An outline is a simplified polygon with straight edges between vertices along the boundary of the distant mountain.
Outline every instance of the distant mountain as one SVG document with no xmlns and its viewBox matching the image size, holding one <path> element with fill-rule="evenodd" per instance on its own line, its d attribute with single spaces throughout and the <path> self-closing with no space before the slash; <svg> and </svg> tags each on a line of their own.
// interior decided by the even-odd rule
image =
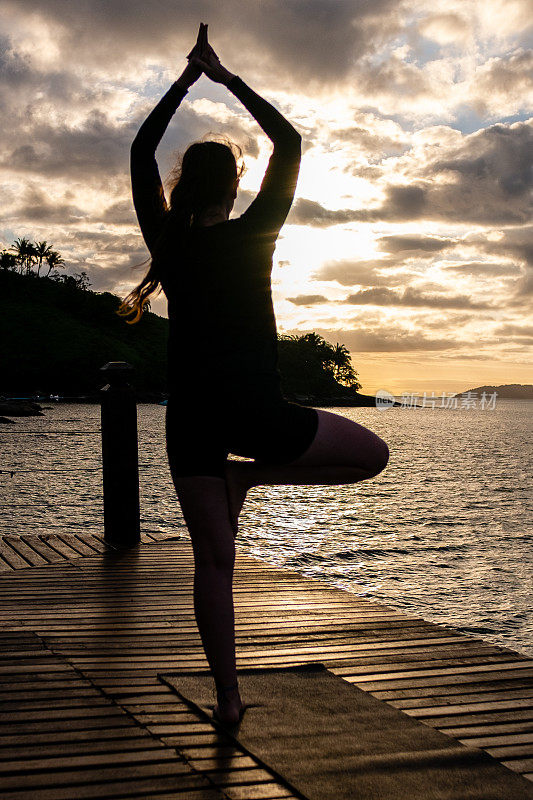
<svg viewBox="0 0 533 800">
<path fill-rule="evenodd" d="M 533 385 L 510 384 L 495 386 L 482 386 L 466 390 L 464 392 L 458 393 L 454 396 L 460 396 L 468 391 L 479 396 L 484 392 L 488 395 L 497 392 L 497 399 L 514 399 L 533 400 Z"/>
</svg>

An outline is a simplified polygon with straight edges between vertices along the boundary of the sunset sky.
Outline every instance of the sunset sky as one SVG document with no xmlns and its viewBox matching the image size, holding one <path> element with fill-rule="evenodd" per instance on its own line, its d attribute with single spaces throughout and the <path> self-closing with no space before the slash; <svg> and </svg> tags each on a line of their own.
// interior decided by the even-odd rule
<svg viewBox="0 0 533 800">
<path fill-rule="evenodd" d="M 317 332 L 331 342 L 343 342 L 349 349 L 364 392 L 453 392 L 484 384 L 531 383 L 533 241 L 531 220 L 533 68 L 530 0 L 266 0 L 262 1 L 96 0 L 0 0 L 0 104 L 2 123 L 0 245 L 8 248 L 17 236 L 48 240 L 63 254 L 69 272 L 88 271 L 93 289 L 124 295 L 144 274 L 147 253 L 137 227 L 130 195 L 129 146 L 144 117 L 183 69 L 201 21 L 209 23 L 209 37 L 223 64 L 280 109 L 303 135 L 303 157 L 295 200 L 274 256 L 273 291 L 279 332 Z M 246 168 L 232 217 L 242 213 L 257 193 L 272 147 L 250 115 L 227 89 L 203 77 L 192 88 L 173 119 L 158 153 L 161 176 L 167 176 L 178 152 L 207 133 L 224 133 L 243 147 Z M 156 313 L 167 315 L 162 294 L 151 305 Z"/>
</svg>

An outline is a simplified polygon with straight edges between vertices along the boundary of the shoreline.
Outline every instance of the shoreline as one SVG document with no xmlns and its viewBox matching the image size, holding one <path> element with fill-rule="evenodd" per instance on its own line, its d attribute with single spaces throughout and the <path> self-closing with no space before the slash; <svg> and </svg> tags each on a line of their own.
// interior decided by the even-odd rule
<svg viewBox="0 0 533 800">
<path fill-rule="evenodd" d="M 0 417 L 25 416 L 45 416 L 42 412 L 59 404 L 87 404 L 96 405 L 101 403 L 101 397 L 98 393 L 84 396 L 46 397 L 6 397 L 0 400 Z M 284 399 L 304 406 L 323 407 L 378 407 L 377 398 L 370 395 L 357 394 L 351 397 L 335 396 L 295 395 L 287 394 Z M 136 396 L 136 404 L 146 404 L 165 405 L 168 398 L 168 393 L 146 393 L 138 392 Z M 402 403 L 396 400 L 388 403 L 380 399 L 380 407 L 403 407 Z M 411 408 L 424 408 L 424 406 L 412 405 Z"/>
<path fill-rule="evenodd" d="M 13 422 L 12 417 L 46 416 L 43 411 L 50 410 L 55 406 L 61 404 L 84 405 L 99 405 L 102 397 L 97 393 L 89 395 L 40 397 L 14 397 L 0 396 L 0 424 Z M 290 394 L 285 395 L 285 399 L 303 406 L 321 408 L 377 408 L 381 410 L 395 407 L 413 409 L 449 410 L 449 406 L 436 405 L 421 405 L 414 403 L 407 403 L 397 400 L 387 402 L 387 399 L 356 393 L 355 396 L 321 396 Z M 137 405 L 166 405 L 168 393 L 151 393 L 137 392 L 135 398 Z M 498 400 L 525 402 L 532 402 L 533 398 L 499 396 Z M 451 397 L 460 400 L 466 393 L 461 393 Z M 211 398 L 216 402 L 216 394 Z M 459 410 L 457 404 L 454 410 Z"/>
</svg>

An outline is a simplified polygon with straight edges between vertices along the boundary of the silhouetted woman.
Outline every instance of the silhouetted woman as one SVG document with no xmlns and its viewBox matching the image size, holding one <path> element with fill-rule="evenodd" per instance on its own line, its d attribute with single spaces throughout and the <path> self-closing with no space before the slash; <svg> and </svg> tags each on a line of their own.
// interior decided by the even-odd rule
<svg viewBox="0 0 533 800">
<path fill-rule="evenodd" d="M 350 484 L 373 477 L 385 468 L 389 456 L 387 444 L 370 430 L 339 415 L 289 402 L 282 395 L 277 360 L 277 339 L 270 278 L 276 239 L 292 204 L 301 159 L 301 137 L 294 127 L 240 78 L 223 67 L 210 45 L 205 47 L 201 59 L 192 55 L 186 68 L 139 129 L 131 150 L 133 198 L 141 230 L 152 257 L 150 269 L 140 285 L 126 298 L 124 307 L 138 319 L 149 295 L 161 285 L 169 303 L 169 396 L 166 421 L 167 451 L 172 478 L 191 539 L 194 555 L 194 605 L 196 620 L 217 690 L 216 717 L 229 724 L 239 720 L 244 709 L 237 684 L 232 586 L 238 516 L 249 488 L 261 485 Z M 275 145 L 258 194 L 243 215 L 229 220 L 240 177 L 233 150 L 221 142 L 205 141 L 190 145 L 183 156 L 179 175 L 167 207 L 154 152 L 182 98 L 203 71 L 213 81 L 225 85 L 243 104 Z M 229 452 L 255 461 L 227 460 Z"/>
</svg>

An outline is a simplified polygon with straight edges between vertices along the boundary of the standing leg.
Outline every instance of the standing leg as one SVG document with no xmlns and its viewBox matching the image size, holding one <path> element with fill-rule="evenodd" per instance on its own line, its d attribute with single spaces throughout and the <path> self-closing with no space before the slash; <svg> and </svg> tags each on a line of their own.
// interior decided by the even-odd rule
<svg viewBox="0 0 533 800">
<path fill-rule="evenodd" d="M 257 485 L 332 485 L 349 484 L 375 477 L 386 467 L 389 456 L 388 446 L 380 437 L 365 427 L 338 414 L 317 409 L 319 419 L 318 430 L 312 443 L 300 457 L 286 464 L 269 464 L 258 461 L 246 462 L 232 460 L 226 462 L 226 479 L 229 510 L 233 532 L 237 534 L 238 518 L 248 490 Z"/>
<path fill-rule="evenodd" d="M 174 483 L 187 527 L 190 533 L 194 556 L 194 604 L 195 616 L 205 653 L 217 688 L 219 716 L 227 723 L 237 722 L 242 704 L 237 686 L 235 647 L 234 610 L 232 584 L 235 556 L 234 536 L 230 523 L 225 479 L 213 476 L 194 476 L 190 477 L 174 477 Z"/>
</svg>

